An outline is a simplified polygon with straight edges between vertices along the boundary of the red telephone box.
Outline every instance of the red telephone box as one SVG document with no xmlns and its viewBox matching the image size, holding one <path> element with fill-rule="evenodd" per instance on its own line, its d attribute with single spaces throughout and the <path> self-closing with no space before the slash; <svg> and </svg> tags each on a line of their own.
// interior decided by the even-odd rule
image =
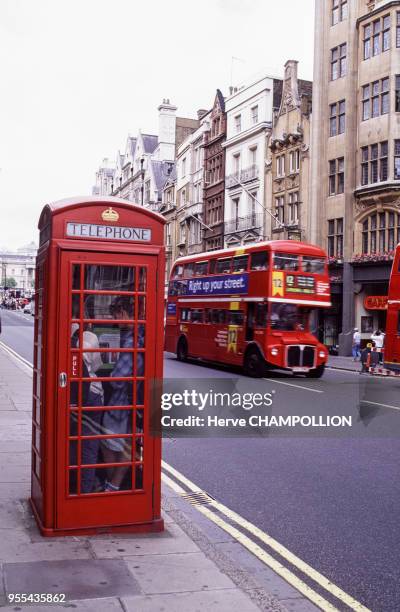
<svg viewBox="0 0 400 612">
<path fill-rule="evenodd" d="M 160 512 L 161 440 L 149 434 L 150 381 L 162 378 L 164 272 L 163 217 L 122 199 L 89 197 L 64 200 L 45 206 L 39 220 L 40 240 L 36 271 L 36 302 L 34 352 L 32 466 L 31 504 L 42 534 L 48 536 L 81 533 L 159 531 L 164 528 Z"/>
</svg>

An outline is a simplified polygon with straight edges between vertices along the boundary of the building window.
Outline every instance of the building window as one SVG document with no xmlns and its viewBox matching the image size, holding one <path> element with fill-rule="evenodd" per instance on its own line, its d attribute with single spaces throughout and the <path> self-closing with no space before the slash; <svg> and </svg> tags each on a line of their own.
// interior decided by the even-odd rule
<svg viewBox="0 0 400 612">
<path fill-rule="evenodd" d="M 280 229 L 284 223 L 285 221 L 285 198 L 284 196 L 280 196 L 275 198 L 275 229 Z"/>
<path fill-rule="evenodd" d="M 387 77 L 362 87 L 362 119 L 367 120 L 389 112 L 389 78 Z"/>
<path fill-rule="evenodd" d="M 400 112 L 400 75 L 396 75 L 395 80 L 395 112 Z"/>
<path fill-rule="evenodd" d="M 337 218 L 328 220 L 328 257 L 336 257 L 340 259 L 343 257 L 343 218 Z"/>
<path fill-rule="evenodd" d="M 330 105 L 330 137 L 335 136 L 339 134 L 344 133 L 345 129 L 345 101 L 343 100 L 336 103 Z"/>
<path fill-rule="evenodd" d="M 331 25 L 336 25 L 340 21 L 342 21 L 347 18 L 348 11 L 347 0 L 332 0 L 331 21 Z"/>
<path fill-rule="evenodd" d="M 364 60 L 368 59 L 372 56 L 375 56 L 390 49 L 390 14 L 383 17 L 372 22 L 364 27 L 363 46 L 363 56 Z"/>
<path fill-rule="evenodd" d="M 388 180 L 388 141 L 377 144 L 373 144 L 369 146 L 362 147 L 361 152 L 361 184 L 366 185 Z"/>
<path fill-rule="evenodd" d="M 277 177 L 281 177 L 285 176 L 285 155 L 281 155 L 276 157 L 276 173 Z"/>
<path fill-rule="evenodd" d="M 258 123 L 258 105 L 256 105 L 251 108 L 251 115 L 252 123 L 254 124 Z"/>
<path fill-rule="evenodd" d="M 184 223 L 180 223 L 179 230 L 179 242 L 182 243 L 186 242 L 186 223 L 182 222 Z"/>
<path fill-rule="evenodd" d="M 290 173 L 294 173 L 299 172 L 300 166 L 300 151 L 301 150 L 297 149 L 292 151 L 289 154 L 289 161 Z"/>
<path fill-rule="evenodd" d="M 299 218 L 299 191 L 289 193 L 288 199 L 288 209 L 289 217 L 288 221 L 290 225 L 298 224 Z"/>
<path fill-rule="evenodd" d="M 171 223 L 167 223 L 165 227 L 165 232 L 166 246 L 171 246 Z"/>
<path fill-rule="evenodd" d="M 239 133 L 241 130 L 241 114 L 234 116 L 235 126 L 236 133 Z"/>
<path fill-rule="evenodd" d="M 344 157 L 333 160 L 329 160 L 329 195 L 343 194 L 344 190 Z"/>
<path fill-rule="evenodd" d="M 396 139 L 394 142 L 394 179 L 396 180 L 400 180 L 400 140 Z"/>
<path fill-rule="evenodd" d="M 339 46 L 331 49 L 331 80 L 335 80 L 342 77 L 346 76 L 346 62 L 347 46 L 345 42 Z"/>
<path fill-rule="evenodd" d="M 255 146 L 251 148 L 250 147 L 249 152 L 250 166 L 256 166 L 257 164 L 257 146 Z"/>
<path fill-rule="evenodd" d="M 186 158 L 183 158 L 181 164 L 182 179 L 186 174 Z"/>
<path fill-rule="evenodd" d="M 388 179 L 388 143 L 387 141 L 380 143 L 380 181 L 387 181 Z"/>
<path fill-rule="evenodd" d="M 238 153 L 233 155 L 233 170 L 235 174 L 235 175 L 239 176 L 240 168 L 240 153 Z"/>
<path fill-rule="evenodd" d="M 147 205 L 150 201 L 150 180 L 147 180 L 145 183 L 145 202 Z"/>
<path fill-rule="evenodd" d="M 400 47 L 400 12 L 397 12 L 396 15 L 396 47 Z"/>
<path fill-rule="evenodd" d="M 399 214 L 392 211 L 382 211 L 377 214 L 376 212 L 368 216 L 362 223 L 362 254 L 372 254 L 377 252 L 381 252 L 393 251 L 400 237 Z"/>
</svg>

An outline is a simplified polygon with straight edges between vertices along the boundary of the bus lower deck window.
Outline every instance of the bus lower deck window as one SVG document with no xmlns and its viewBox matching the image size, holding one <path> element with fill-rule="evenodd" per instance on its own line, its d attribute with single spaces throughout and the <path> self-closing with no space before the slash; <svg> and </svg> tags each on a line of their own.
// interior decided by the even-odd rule
<svg viewBox="0 0 400 612">
<path fill-rule="evenodd" d="M 268 266 L 268 254 L 265 250 L 261 252 L 256 252 L 251 255 L 251 260 L 250 269 L 253 270 L 258 271 L 267 270 Z"/>
<path fill-rule="evenodd" d="M 242 311 L 229 311 L 228 320 L 228 324 L 235 325 L 243 325 L 244 319 L 244 312 Z"/>
<path fill-rule="evenodd" d="M 194 323 L 202 323 L 203 321 L 203 310 L 199 309 L 192 309 L 191 312 L 191 322 Z"/>
<path fill-rule="evenodd" d="M 185 322 L 191 321 L 190 320 L 190 309 L 181 309 L 180 312 L 180 321 Z"/>
</svg>

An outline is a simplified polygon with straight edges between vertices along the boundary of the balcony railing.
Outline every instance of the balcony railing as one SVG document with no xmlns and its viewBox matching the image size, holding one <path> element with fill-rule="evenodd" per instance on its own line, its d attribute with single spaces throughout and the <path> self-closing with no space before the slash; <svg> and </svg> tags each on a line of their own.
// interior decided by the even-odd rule
<svg viewBox="0 0 400 612">
<path fill-rule="evenodd" d="M 253 164 L 253 165 L 239 171 L 234 172 L 226 177 L 226 185 L 228 189 L 237 185 L 241 182 L 245 183 L 246 182 L 257 179 L 259 176 L 259 167 Z"/>
<path fill-rule="evenodd" d="M 229 234 L 237 232 L 244 231 L 257 228 L 261 228 L 263 225 L 263 213 L 255 213 L 247 216 L 234 218 L 224 223 L 224 230 L 225 234 Z"/>
<path fill-rule="evenodd" d="M 247 168 L 241 170 L 240 176 L 241 178 L 241 182 L 245 182 L 253 180 L 259 177 L 259 170 L 258 166 L 253 164 Z"/>
</svg>

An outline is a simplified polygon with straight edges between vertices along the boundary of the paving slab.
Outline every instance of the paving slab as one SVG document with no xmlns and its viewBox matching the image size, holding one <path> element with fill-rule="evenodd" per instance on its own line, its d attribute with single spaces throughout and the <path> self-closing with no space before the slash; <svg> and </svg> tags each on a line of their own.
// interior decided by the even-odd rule
<svg viewBox="0 0 400 612">
<path fill-rule="evenodd" d="M 237 589 L 220 589 L 222 590 L 204 591 L 197 591 L 186 593 L 141 596 L 132 598 L 123 598 L 123 602 L 126 612 L 204 612 L 208 611 L 223 612 L 231 612 L 235 609 L 238 612 L 254 612 L 259 611 L 259 608 L 253 604 L 249 598 Z"/>
<path fill-rule="evenodd" d="M 24 440 L 6 440 L 0 441 L 0 454 L 5 453 L 16 452 L 14 453 L 23 452 L 30 452 L 31 446 L 31 438 Z M 0 459 L 1 461 L 1 456 Z"/>
<path fill-rule="evenodd" d="M 65 593 L 67 601 L 74 600 L 128 596 L 141 593 L 139 585 L 123 560 L 77 560 L 72 557 L 70 560 L 54 562 L 42 561 L 31 563 L 4 563 L 3 570 L 6 595 L 17 592 L 22 593 Z M 103 609 L 97 601 L 97 609 Z"/>
<path fill-rule="evenodd" d="M 30 483 L 27 482 L 23 483 L 0 483 L 0 498 L 3 502 L 5 500 L 16 499 L 20 499 L 29 498 L 30 494 Z"/>
<path fill-rule="evenodd" d="M 169 523 L 164 532 L 159 534 L 145 534 L 136 536 L 129 539 L 114 538 L 105 540 L 99 539 L 91 541 L 91 547 L 97 558 L 123 558 L 128 559 L 135 556 L 148 555 L 183 553 L 199 552 L 199 549 L 193 541 L 176 525 Z"/>
<path fill-rule="evenodd" d="M 27 563 L 33 561 L 59 561 L 71 559 L 91 559 L 91 555 L 90 550 L 85 540 L 77 542 L 70 538 L 66 538 L 62 541 L 44 540 L 40 542 L 32 542 L 29 534 L 25 531 L 4 529 L 0 529 L 0 539 L 1 543 L 0 552 L 0 561 L 5 564 L 21 562 Z"/>
<path fill-rule="evenodd" d="M 0 502 L 0 535 L 2 529 L 23 529 L 26 516 L 26 511 L 22 504 L 17 500 L 8 500 Z"/>
<path fill-rule="evenodd" d="M 231 589 L 236 587 L 228 577 L 216 570 L 216 566 L 201 553 L 186 553 L 180 554 L 145 555 L 125 562 L 139 583 L 143 592 L 148 594 L 195 591 L 218 589 Z"/>
<path fill-rule="evenodd" d="M 31 478 L 30 470 L 28 469 L 26 465 L 16 465 L 10 462 L 4 465 L 0 459 L 0 483 L 17 483 L 30 482 Z"/>
</svg>

